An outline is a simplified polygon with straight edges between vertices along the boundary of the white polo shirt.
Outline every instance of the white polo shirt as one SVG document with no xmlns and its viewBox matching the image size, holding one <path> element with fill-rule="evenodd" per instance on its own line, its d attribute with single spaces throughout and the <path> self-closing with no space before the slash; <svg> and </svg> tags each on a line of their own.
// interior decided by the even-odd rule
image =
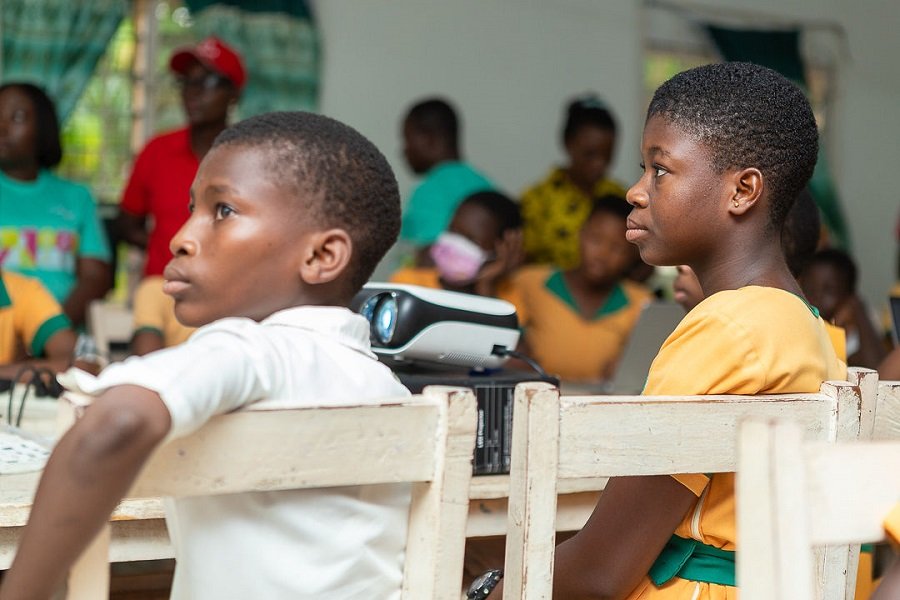
<svg viewBox="0 0 900 600">
<path fill-rule="evenodd" d="M 390 599 L 399 598 L 410 497 L 408 485 L 384 485 L 242 494 L 173 500 L 166 519 L 176 551 L 177 565 L 171 598 L 180 599 Z M 76 378 L 82 391 L 95 394 L 115 385 L 134 384 L 158 392 L 172 415 L 171 437 L 180 437 L 202 426 L 210 417 L 248 405 L 250 410 L 371 402 L 410 394 L 370 350 L 368 321 L 345 308 L 309 306 L 282 310 L 259 323 L 243 318 L 225 319 L 198 329 L 185 344 L 109 366 L 96 380 L 83 373 Z"/>
</svg>

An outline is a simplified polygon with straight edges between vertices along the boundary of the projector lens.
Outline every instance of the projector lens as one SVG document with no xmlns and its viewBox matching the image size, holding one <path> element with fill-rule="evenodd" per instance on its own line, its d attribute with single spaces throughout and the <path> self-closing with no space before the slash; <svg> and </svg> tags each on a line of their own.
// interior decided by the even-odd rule
<svg viewBox="0 0 900 600">
<path fill-rule="evenodd" d="M 374 307 L 370 321 L 377 341 L 382 344 L 388 344 L 393 337 L 396 326 L 398 310 L 397 298 L 392 294 L 381 297 Z"/>
</svg>

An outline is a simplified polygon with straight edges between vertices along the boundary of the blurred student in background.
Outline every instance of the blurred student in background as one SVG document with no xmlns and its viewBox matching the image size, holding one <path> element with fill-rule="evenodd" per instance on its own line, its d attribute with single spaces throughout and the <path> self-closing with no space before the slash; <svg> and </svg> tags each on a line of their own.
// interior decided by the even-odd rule
<svg viewBox="0 0 900 600">
<path fill-rule="evenodd" d="M 617 135 L 617 125 L 609 108 L 593 94 L 573 99 L 568 105 L 562 133 L 562 140 L 569 164 L 554 167 L 544 179 L 524 192 L 521 204 L 524 227 L 524 241 L 527 258 L 531 262 L 550 264 L 565 270 L 577 266 L 579 259 L 579 233 L 592 208 L 593 199 L 612 196 L 625 199 L 625 188 L 607 176 L 613 158 Z"/>
<path fill-rule="evenodd" d="M 189 216 L 189 191 L 200 162 L 207 153 L 217 135 L 227 127 L 231 110 L 236 106 L 247 76 L 241 59 L 234 50 L 216 37 L 209 37 L 196 45 L 175 51 L 169 63 L 181 92 L 181 99 L 188 123 L 187 127 L 152 138 L 137 157 L 121 201 L 117 229 L 123 241 L 146 250 L 144 276 L 159 276 L 171 257 L 169 242 Z"/>
<path fill-rule="evenodd" d="M 84 323 L 87 306 L 93 300 L 103 298 L 112 283 L 109 245 L 98 218 L 95 200 L 87 188 L 59 177 L 51 171 L 62 159 L 59 124 L 54 104 L 42 89 L 30 83 L 6 83 L 0 87 L 0 199 L 0 264 L 4 270 L 13 271 L 38 278 L 61 305 L 64 313 L 76 327 Z"/>
<path fill-rule="evenodd" d="M 410 169 L 422 179 L 413 191 L 404 209 L 400 239 L 414 248 L 414 263 L 421 266 L 429 264 L 428 248 L 447 228 L 458 206 L 467 196 L 480 191 L 495 191 L 495 186 L 488 178 L 465 161 L 463 157 L 460 139 L 460 121 L 455 110 L 448 101 L 440 98 L 430 98 L 418 102 L 411 107 L 403 120 L 402 131 L 404 157 Z"/>
</svg>

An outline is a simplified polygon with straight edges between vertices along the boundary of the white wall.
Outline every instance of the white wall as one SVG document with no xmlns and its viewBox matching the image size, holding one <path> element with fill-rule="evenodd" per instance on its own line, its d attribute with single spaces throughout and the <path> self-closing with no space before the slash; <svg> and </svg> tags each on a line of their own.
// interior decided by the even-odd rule
<svg viewBox="0 0 900 600">
<path fill-rule="evenodd" d="M 443 94 L 455 100 L 464 117 L 464 146 L 467 156 L 513 195 L 544 175 L 550 165 L 561 158 L 559 131 L 565 99 L 586 90 L 595 90 L 608 101 L 620 119 L 621 135 L 613 175 L 628 184 L 637 176 L 638 146 L 643 115 L 641 45 L 645 21 L 639 0 L 318 0 L 315 5 L 324 43 L 322 111 L 355 126 L 379 145 L 394 165 L 404 196 L 413 182 L 400 156 L 399 122 L 408 104 L 424 95 Z M 855 254 L 862 267 L 861 289 L 869 300 L 878 305 L 893 281 L 898 193 L 894 175 L 900 168 L 900 45 L 897 34 L 900 24 L 893 2 L 886 0 L 707 0 L 706 5 L 732 10 L 764 13 L 778 19 L 829 20 L 842 24 L 847 32 L 850 57 L 842 60 L 829 146 L 831 163 L 851 225 Z"/>
<path fill-rule="evenodd" d="M 380 147 L 394 166 L 405 199 L 413 180 L 402 159 L 399 132 L 401 118 L 411 103 L 425 95 L 442 94 L 453 100 L 463 116 L 463 143 L 465 156 L 515 197 L 528 185 L 543 177 L 553 163 L 562 157 L 559 139 L 564 105 L 569 97 L 592 89 L 603 96 L 617 115 L 622 130 L 613 175 L 628 183 L 636 176 L 640 131 L 645 107 L 640 105 L 641 85 L 637 5 L 629 2 L 599 2 L 592 0 L 366 0 L 319 0 L 315 6 L 324 44 L 322 112 L 355 126 Z"/>
</svg>

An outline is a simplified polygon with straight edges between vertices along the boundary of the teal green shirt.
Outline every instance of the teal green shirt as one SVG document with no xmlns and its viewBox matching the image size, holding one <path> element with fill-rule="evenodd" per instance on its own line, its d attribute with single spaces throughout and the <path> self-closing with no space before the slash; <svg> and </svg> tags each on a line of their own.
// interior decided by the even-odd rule
<svg viewBox="0 0 900 600">
<path fill-rule="evenodd" d="M 496 190 L 496 186 L 483 175 L 464 162 L 446 161 L 432 168 L 413 192 L 404 211 L 400 238 L 416 245 L 426 245 L 432 243 L 440 234 L 446 230 L 458 205 L 468 196 L 476 192 Z"/>
<path fill-rule="evenodd" d="M 76 283 L 77 258 L 93 258 L 108 262 L 110 258 L 109 246 L 97 215 L 94 199 L 86 187 L 60 178 L 48 171 L 41 170 L 35 182 L 24 182 L 12 179 L 0 172 L 0 264 L 2 268 L 35 277 L 43 283 L 58 302 L 63 303 Z"/>
</svg>

